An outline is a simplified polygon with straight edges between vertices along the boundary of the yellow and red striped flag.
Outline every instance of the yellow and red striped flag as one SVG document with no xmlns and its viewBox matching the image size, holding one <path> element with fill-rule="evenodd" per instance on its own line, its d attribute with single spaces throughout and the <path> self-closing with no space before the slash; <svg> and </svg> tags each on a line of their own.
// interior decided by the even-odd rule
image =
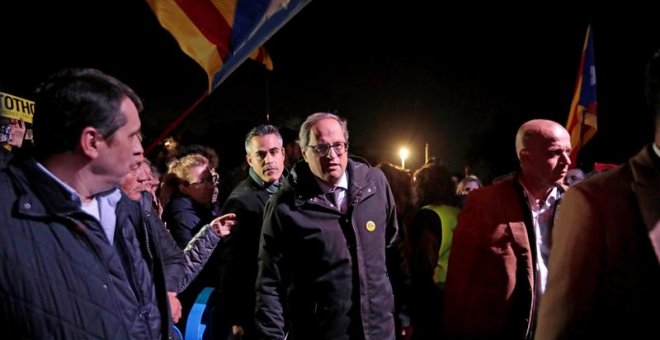
<svg viewBox="0 0 660 340">
<path fill-rule="evenodd" d="M 213 90 L 248 57 L 264 64 L 267 69 L 272 70 L 274 64 L 262 44 L 311 0 L 146 0 L 157 17 L 161 25 L 173 35 L 182 50 L 199 64 L 207 73 L 209 81 L 209 93 Z"/>
<path fill-rule="evenodd" d="M 597 109 L 596 76 L 593 41 L 591 29 L 589 25 L 587 32 L 582 52 L 576 87 L 573 98 L 566 127 L 571 136 L 572 150 L 570 156 L 572 163 L 572 167 L 576 166 L 577 157 L 580 150 L 597 132 Z"/>
</svg>

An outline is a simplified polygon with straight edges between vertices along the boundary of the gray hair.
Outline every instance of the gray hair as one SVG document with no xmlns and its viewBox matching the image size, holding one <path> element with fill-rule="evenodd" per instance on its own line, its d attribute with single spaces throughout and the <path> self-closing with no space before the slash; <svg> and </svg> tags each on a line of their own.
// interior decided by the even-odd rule
<svg viewBox="0 0 660 340">
<path fill-rule="evenodd" d="M 348 142 L 349 136 L 347 125 L 347 121 L 337 115 L 331 113 L 323 112 L 318 112 L 312 114 L 302 123 L 299 134 L 299 144 L 302 150 L 303 149 L 308 146 L 309 140 L 309 136 L 311 128 L 319 121 L 325 119 L 333 119 L 337 121 L 340 125 L 342 129 L 344 137 L 346 142 Z"/>
<path fill-rule="evenodd" d="M 520 160 L 520 152 L 524 149 L 528 147 L 529 141 L 532 138 L 532 134 L 536 132 L 525 128 L 525 124 L 519 128 L 519 129 L 516 135 L 515 145 L 516 149 L 516 155 L 519 160 Z"/>
<path fill-rule="evenodd" d="M 256 127 L 250 130 L 246 136 L 245 141 L 245 146 L 246 154 L 250 154 L 249 145 L 251 141 L 254 137 L 269 135 L 273 134 L 277 136 L 281 144 L 283 144 L 283 140 L 278 130 L 275 126 L 267 124 L 263 124 Z"/>
</svg>

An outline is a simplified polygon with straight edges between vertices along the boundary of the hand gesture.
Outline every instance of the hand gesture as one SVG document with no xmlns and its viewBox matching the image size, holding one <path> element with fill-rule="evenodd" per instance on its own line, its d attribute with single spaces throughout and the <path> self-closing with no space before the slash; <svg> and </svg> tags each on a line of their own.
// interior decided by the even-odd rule
<svg viewBox="0 0 660 340">
<path fill-rule="evenodd" d="M 176 296 L 176 293 L 172 292 L 167 292 L 173 323 L 177 323 L 180 319 L 182 315 L 182 306 L 180 302 Z"/>
<path fill-rule="evenodd" d="M 242 339 L 245 334 L 244 329 L 239 325 L 232 325 L 232 332 L 231 339 Z"/>
<path fill-rule="evenodd" d="M 224 237 L 230 234 L 231 228 L 236 222 L 235 220 L 236 214 L 232 213 L 228 213 L 219 217 L 215 219 L 210 223 L 211 227 L 217 236 Z"/>
<path fill-rule="evenodd" d="M 11 130 L 11 135 L 9 139 L 9 144 L 20 148 L 22 145 L 25 136 L 26 130 L 25 124 L 23 120 L 19 119 L 20 120 L 12 120 L 10 124 L 12 129 Z"/>
<path fill-rule="evenodd" d="M 413 327 L 409 326 L 405 326 L 401 328 L 400 332 L 399 336 L 400 335 L 399 339 L 404 340 L 408 340 L 412 339 L 413 335 Z"/>
</svg>

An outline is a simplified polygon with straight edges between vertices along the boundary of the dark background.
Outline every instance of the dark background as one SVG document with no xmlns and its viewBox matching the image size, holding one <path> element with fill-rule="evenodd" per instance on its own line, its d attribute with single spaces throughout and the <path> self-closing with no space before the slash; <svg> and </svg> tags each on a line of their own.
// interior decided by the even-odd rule
<svg viewBox="0 0 660 340">
<path fill-rule="evenodd" d="M 175 130 L 174 135 L 184 143 L 206 143 L 219 151 L 222 171 L 227 171 L 244 160 L 243 139 L 248 129 L 265 121 L 268 112 L 272 123 L 297 128 L 306 115 L 319 111 L 335 112 L 349 119 L 351 151 L 375 163 L 386 161 L 399 164 L 398 148 L 405 144 L 412 150 L 406 166 L 415 169 L 424 162 L 424 143 L 429 143 L 429 153 L 448 163 L 457 172 L 467 164 L 484 180 L 517 169 L 513 140 L 520 123 L 533 118 L 549 118 L 565 124 L 573 94 L 586 27 L 591 22 L 594 33 L 598 96 L 598 133 L 582 150 L 578 165 L 590 171 L 593 162 L 622 163 L 652 138 L 652 121 L 644 106 L 643 74 L 646 61 L 660 45 L 660 21 L 650 8 L 588 6 L 584 3 L 525 6 L 479 5 L 449 6 L 431 1 L 376 1 L 314 0 L 266 43 L 275 64 L 271 73 L 258 64 L 248 60 Z M 48 3 L 33 1 L 5 1 L 0 7 L 0 87 L 6 92 L 30 99 L 35 88 L 47 75 L 63 67 L 96 67 L 130 84 L 144 100 L 143 127 L 146 146 L 206 90 L 206 74 L 179 49 L 174 39 L 161 27 L 145 1 L 134 0 L 101 1 L 60 1 Z"/>
</svg>

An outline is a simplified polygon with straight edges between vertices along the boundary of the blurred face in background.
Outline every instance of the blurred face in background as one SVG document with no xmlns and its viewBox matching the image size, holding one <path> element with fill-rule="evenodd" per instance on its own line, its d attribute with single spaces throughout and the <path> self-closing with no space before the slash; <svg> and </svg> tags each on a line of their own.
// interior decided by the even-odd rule
<svg viewBox="0 0 660 340">
<path fill-rule="evenodd" d="M 470 181 L 466 183 L 461 192 L 462 195 L 467 195 L 471 192 L 475 190 L 480 188 L 479 184 L 475 181 Z"/>
<path fill-rule="evenodd" d="M 142 192 L 146 191 L 150 192 L 151 188 L 152 177 L 150 173 L 149 165 L 143 162 L 140 166 L 130 171 L 124 178 L 121 183 L 121 189 L 131 200 L 138 201 L 140 200 Z"/>
<path fill-rule="evenodd" d="M 138 182 L 137 177 L 137 169 L 128 173 L 124 178 L 121 183 L 121 189 L 128 197 L 130 199 L 134 201 L 139 201 L 141 196 L 142 189 L 142 185 Z"/>
<path fill-rule="evenodd" d="M 568 171 L 565 177 L 564 182 L 565 185 L 570 186 L 583 180 L 585 176 L 584 172 L 580 169 L 576 168 L 575 168 L 568 170 Z"/>
<path fill-rule="evenodd" d="M 188 176 L 189 180 L 182 183 L 179 188 L 182 193 L 198 203 L 207 204 L 212 202 L 218 178 L 214 170 L 207 165 L 201 166 L 194 166 L 189 169 Z"/>
</svg>

